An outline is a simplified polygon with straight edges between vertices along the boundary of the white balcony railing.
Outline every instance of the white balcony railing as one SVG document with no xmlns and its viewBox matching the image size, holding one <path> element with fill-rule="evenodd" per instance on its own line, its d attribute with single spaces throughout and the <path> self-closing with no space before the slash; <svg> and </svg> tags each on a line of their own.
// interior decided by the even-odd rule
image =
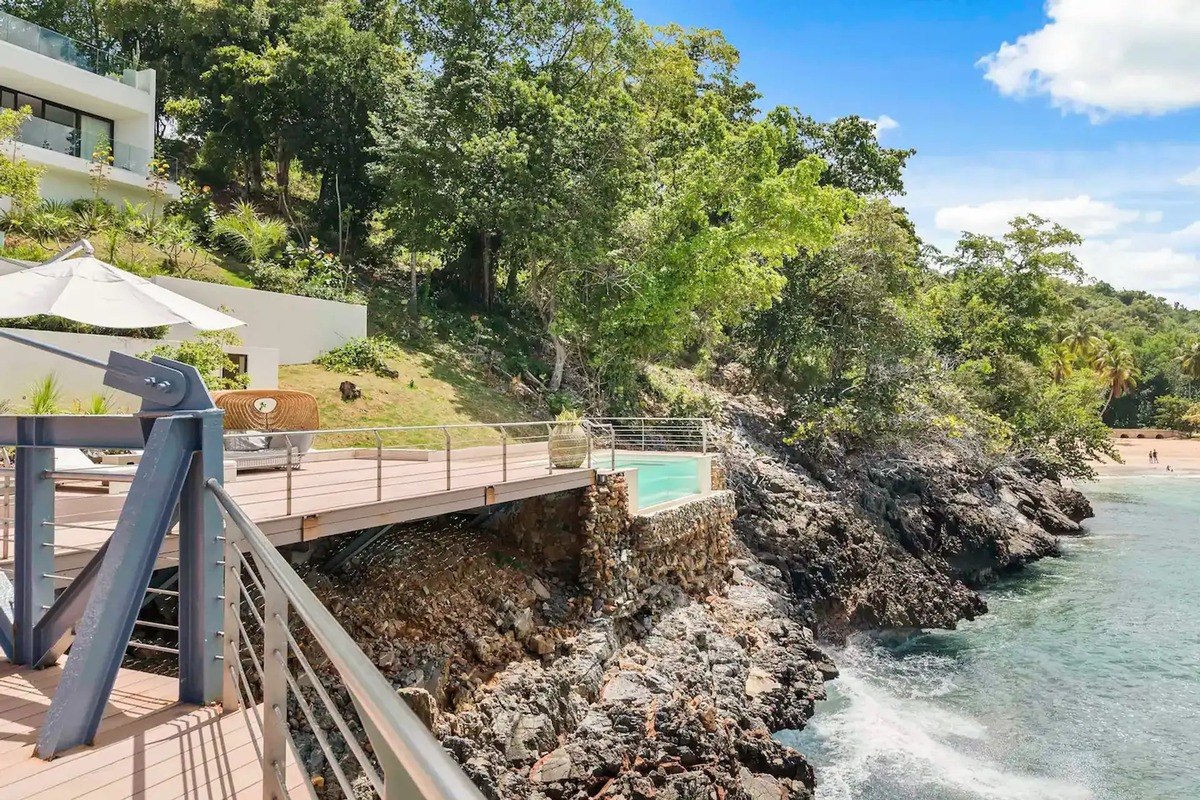
<svg viewBox="0 0 1200 800">
<path fill-rule="evenodd" d="M 39 118 L 29 118 L 22 125 L 17 137 L 18 141 L 36 147 L 90 160 L 103 138 L 102 134 L 88 133 L 75 128 Z M 148 172 L 151 154 L 143 149 L 117 140 L 109 142 L 113 159 L 112 166 L 146 176 Z"/>
<path fill-rule="evenodd" d="M 31 22 L 0 12 L 0 40 L 101 76 L 136 87 L 136 65 L 126 57 L 83 43 Z"/>
</svg>

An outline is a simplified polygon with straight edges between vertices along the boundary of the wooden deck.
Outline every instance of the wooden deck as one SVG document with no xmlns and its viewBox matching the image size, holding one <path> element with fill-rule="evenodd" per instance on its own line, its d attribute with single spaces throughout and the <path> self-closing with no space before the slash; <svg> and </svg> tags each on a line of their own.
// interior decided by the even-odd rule
<svg viewBox="0 0 1200 800">
<path fill-rule="evenodd" d="M 178 704 L 178 679 L 121 669 L 94 745 L 70 751 L 51 762 L 34 757 L 36 737 L 62 672 L 61 666 L 32 671 L 0 661 L 0 800 L 70 800 L 74 798 L 137 798 L 141 800 L 213 800 L 228 798 L 262 798 L 261 769 L 254 743 L 262 741 L 253 712 L 242 710 L 223 715 L 219 706 L 201 707 Z M 306 777 L 291 758 L 285 775 L 288 787 L 303 797 Z"/>
<path fill-rule="evenodd" d="M 594 469 L 550 469 L 544 448 L 540 453 L 509 454 L 507 470 L 499 453 L 466 457 L 453 453 L 450 464 L 450 490 L 446 490 L 447 462 L 383 459 L 381 468 L 373 457 L 327 457 L 335 454 L 318 452 L 291 475 L 291 508 L 287 501 L 288 474 L 283 469 L 242 472 L 226 488 L 274 544 L 281 546 L 389 524 L 412 521 L 591 485 L 595 479 Z M 56 573 L 70 576 L 78 572 L 108 537 L 123 504 L 123 495 L 84 495 L 60 490 L 56 496 Z M 168 537 L 159 555 L 158 568 L 175 566 L 179 546 L 175 537 Z M 382 499 L 378 499 L 377 478 L 382 473 Z M 0 557 L 0 568 L 11 566 L 11 560 Z"/>
</svg>

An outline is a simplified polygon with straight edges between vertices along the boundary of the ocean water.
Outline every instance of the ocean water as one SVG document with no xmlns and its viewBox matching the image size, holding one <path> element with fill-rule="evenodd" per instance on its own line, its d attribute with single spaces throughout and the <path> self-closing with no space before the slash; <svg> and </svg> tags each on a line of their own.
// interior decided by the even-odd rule
<svg viewBox="0 0 1200 800">
<path fill-rule="evenodd" d="M 888 639 L 859 638 L 833 653 L 842 673 L 804 732 L 782 732 L 779 737 L 808 755 L 817 770 L 821 800 L 1200 800 L 1200 478 L 1140 477 L 1102 480 L 1083 487 L 1097 511 L 1085 538 L 1064 540 L 1065 557 L 1045 560 L 986 592 L 991 613 L 952 632 L 929 632 Z"/>
</svg>

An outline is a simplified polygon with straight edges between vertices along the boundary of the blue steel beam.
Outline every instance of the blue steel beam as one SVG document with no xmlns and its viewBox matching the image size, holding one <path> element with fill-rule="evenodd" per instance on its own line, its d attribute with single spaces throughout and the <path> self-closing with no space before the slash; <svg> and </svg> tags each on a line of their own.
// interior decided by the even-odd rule
<svg viewBox="0 0 1200 800">
<path fill-rule="evenodd" d="M 160 546 L 172 520 L 198 440 L 197 420 L 189 416 L 167 416 L 155 420 L 131 488 L 94 581 L 95 585 L 78 626 L 74 643 L 38 739 L 37 756 L 47 760 L 74 746 L 89 743 L 94 739 L 131 635 L 141 601 L 150 579 Z"/>
<path fill-rule="evenodd" d="M 144 446 L 146 439 L 141 420 L 136 416 L 111 416 L 99 415 L 71 416 L 64 415 L 34 417 L 0 416 L 0 446 L 12 446 L 18 444 L 18 427 L 22 420 L 37 420 L 36 430 L 31 431 L 35 439 L 28 444 L 45 447 L 125 449 L 139 450 Z"/>
<path fill-rule="evenodd" d="M 203 704 L 220 700 L 223 686 L 222 642 L 220 638 L 224 620 L 224 608 L 220 598 L 224 585 L 224 572 L 222 567 L 224 522 L 215 498 L 205 487 L 208 480 L 223 481 L 223 410 L 214 410 L 196 413 L 200 448 L 193 454 L 180 502 L 179 609 L 179 647 L 180 701 Z"/>
<path fill-rule="evenodd" d="M 33 639 L 33 631 L 45 608 L 53 604 L 55 587 L 52 579 L 45 576 L 54 572 L 54 498 L 54 482 L 43 474 L 54 469 L 54 449 L 42 445 L 47 417 L 19 417 L 17 421 L 17 445 L 15 463 L 14 569 L 13 663 L 33 666 L 37 659 Z"/>
<path fill-rule="evenodd" d="M 15 589 L 5 573 L 0 572 L 0 651 L 11 661 L 14 656 L 14 645 L 12 637 L 13 629 L 13 604 Z"/>
<path fill-rule="evenodd" d="M 72 640 L 71 631 L 82 616 L 109 545 L 107 540 L 34 626 L 32 663 L 40 668 L 54 664 L 70 645 Z"/>
</svg>

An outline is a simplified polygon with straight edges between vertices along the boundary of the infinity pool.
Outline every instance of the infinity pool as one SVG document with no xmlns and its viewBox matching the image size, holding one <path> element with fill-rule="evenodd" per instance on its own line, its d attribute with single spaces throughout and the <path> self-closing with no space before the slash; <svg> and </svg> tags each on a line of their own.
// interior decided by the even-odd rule
<svg viewBox="0 0 1200 800">
<path fill-rule="evenodd" d="M 700 469 L 701 459 L 684 456 L 679 457 L 646 455 L 642 456 L 617 456 L 616 467 L 636 468 L 635 478 L 637 489 L 637 511 L 657 505 L 700 493 Z"/>
</svg>

